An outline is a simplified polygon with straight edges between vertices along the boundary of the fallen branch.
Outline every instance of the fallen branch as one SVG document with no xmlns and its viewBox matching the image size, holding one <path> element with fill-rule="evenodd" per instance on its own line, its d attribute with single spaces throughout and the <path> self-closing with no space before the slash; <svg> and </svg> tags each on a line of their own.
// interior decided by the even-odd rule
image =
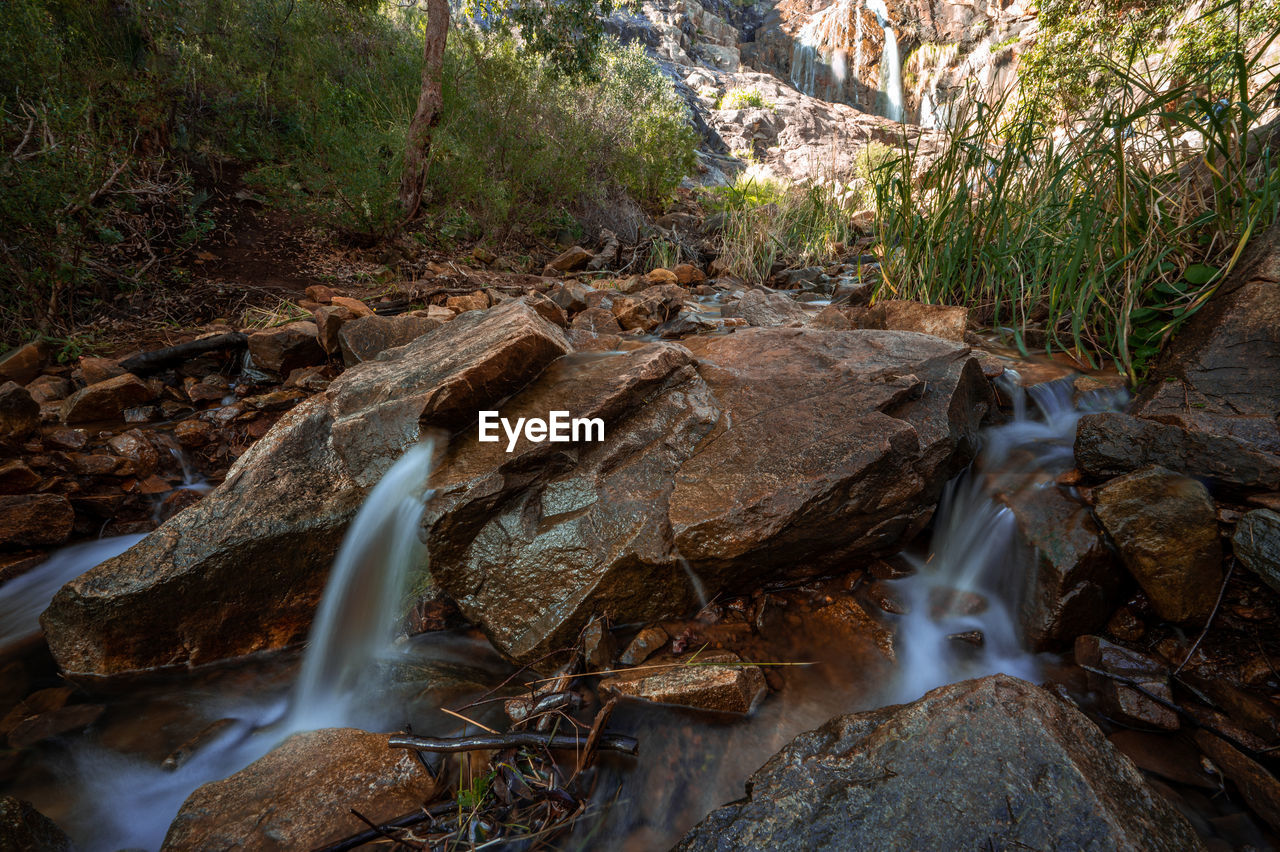
<svg viewBox="0 0 1280 852">
<path fill-rule="evenodd" d="M 542 748 L 562 750 L 580 750 L 587 744 L 587 740 L 574 735 L 552 735 L 534 732 L 511 732 L 504 734 L 492 734 L 447 738 L 432 738 L 408 736 L 394 736 L 389 739 L 389 746 L 439 753 L 454 753 L 479 750 L 498 750 L 508 748 Z M 638 754 L 638 740 L 629 736 L 608 732 L 600 734 L 595 744 L 598 749 L 617 751 L 633 755 Z"/>
<path fill-rule="evenodd" d="M 247 346 L 247 335 L 237 332 L 233 332 L 201 338 L 161 349 L 135 355 L 120 362 L 120 367 L 128 372 L 139 374 L 155 372 L 193 357 L 215 351 L 241 348 Z"/>
</svg>

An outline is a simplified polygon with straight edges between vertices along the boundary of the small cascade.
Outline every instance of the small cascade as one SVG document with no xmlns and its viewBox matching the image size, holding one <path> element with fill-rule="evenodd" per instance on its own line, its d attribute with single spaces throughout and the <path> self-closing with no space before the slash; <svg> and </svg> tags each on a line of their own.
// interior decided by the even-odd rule
<svg viewBox="0 0 1280 852">
<path fill-rule="evenodd" d="M 857 71 L 861 61 L 861 17 L 862 0 L 837 0 L 832 5 L 815 13 L 796 35 L 789 77 L 793 86 L 811 97 L 819 97 L 828 101 L 837 101 L 843 98 L 846 82 L 852 82 L 852 97 L 857 98 Z M 851 21 L 855 32 L 855 62 L 851 75 L 847 62 L 847 47 L 850 41 Z M 831 69 L 830 79 L 820 93 L 818 85 L 819 69 L 823 64 Z"/>
<path fill-rule="evenodd" d="M 1073 405 L 1070 380 L 1045 383 L 1023 391 L 1015 374 L 1006 373 L 1001 388 L 1015 403 L 1011 421 L 985 431 L 983 452 L 973 468 L 950 483 L 938 508 L 929 556 L 916 564 L 917 573 L 899 583 L 908 612 L 898 622 L 898 674 L 885 699 L 888 704 L 915 700 L 933 687 L 999 672 L 1035 681 L 1038 670 L 1037 660 L 1023 647 L 1017 612 L 1026 591 L 1026 554 L 1019 551 L 1014 513 L 994 495 L 989 484 L 995 477 L 1007 482 L 1012 475 L 1063 472 L 1073 465 L 1073 443 L 1078 419 L 1091 411 L 1120 409 L 1124 396 L 1095 392 Z M 1033 417 L 1026 400 L 1029 394 L 1038 417 Z M 1044 477 L 1025 476 L 1027 483 L 1042 482 Z"/>
<path fill-rule="evenodd" d="M 896 33 L 892 26 L 885 0 L 866 0 L 866 6 L 876 17 L 884 32 L 884 46 L 881 63 L 880 92 L 877 105 L 881 114 L 894 121 L 903 121 L 903 93 L 901 69 L 901 60 Z"/>
</svg>

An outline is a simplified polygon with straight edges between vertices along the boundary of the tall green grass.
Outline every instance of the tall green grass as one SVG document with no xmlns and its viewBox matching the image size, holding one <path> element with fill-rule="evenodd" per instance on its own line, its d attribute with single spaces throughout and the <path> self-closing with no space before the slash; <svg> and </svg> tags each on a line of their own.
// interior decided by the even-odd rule
<svg viewBox="0 0 1280 852">
<path fill-rule="evenodd" d="M 1197 78 L 1179 84 L 1117 66 L 1110 69 L 1121 83 L 1067 132 L 1057 132 L 1009 99 L 993 107 L 974 102 L 958 116 L 936 157 L 911 149 L 879 168 L 872 183 L 878 208 L 883 279 L 876 296 L 969 306 L 994 328 L 1005 328 L 1021 349 L 1065 350 L 1093 366 L 1108 359 L 1133 380 L 1142 373 L 1166 339 L 1206 302 L 1233 267 L 1248 239 L 1280 214 L 1280 152 L 1255 144 L 1261 118 L 1280 83 L 1275 69 L 1263 67 L 1263 56 L 1280 31 L 1261 40 L 1249 55 L 1236 49 L 1202 73 L 1228 82 L 1225 96 L 1206 96 L 1207 87 Z"/>
</svg>

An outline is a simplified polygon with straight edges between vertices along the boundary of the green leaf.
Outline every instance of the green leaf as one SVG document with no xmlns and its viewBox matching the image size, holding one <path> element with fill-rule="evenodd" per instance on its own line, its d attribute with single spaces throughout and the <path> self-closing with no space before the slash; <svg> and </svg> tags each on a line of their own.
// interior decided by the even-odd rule
<svg viewBox="0 0 1280 852">
<path fill-rule="evenodd" d="M 1193 264 L 1187 268 L 1184 274 L 1185 281 L 1194 286 L 1200 286 L 1206 284 L 1218 275 L 1220 271 L 1218 267 L 1211 266 L 1206 264 Z"/>
</svg>

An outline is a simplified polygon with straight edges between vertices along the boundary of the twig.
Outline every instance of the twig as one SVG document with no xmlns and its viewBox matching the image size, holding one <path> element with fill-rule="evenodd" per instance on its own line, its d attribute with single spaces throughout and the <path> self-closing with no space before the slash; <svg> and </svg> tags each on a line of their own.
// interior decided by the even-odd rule
<svg viewBox="0 0 1280 852">
<path fill-rule="evenodd" d="M 387 743 L 392 747 L 409 748 L 432 752 L 453 753 L 477 750 L 492 750 L 523 747 L 563 750 L 578 750 L 587 742 L 576 735 L 551 735 L 534 732 L 511 732 L 504 734 L 494 734 L 467 736 L 452 738 L 431 738 L 408 736 L 392 736 Z M 596 748 L 636 755 L 638 751 L 638 740 L 629 736 L 608 732 L 600 734 Z"/>
<path fill-rule="evenodd" d="M 460 713 L 441 706 L 440 710 L 445 713 L 477 727 L 491 734 L 498 734 L 496 730 L 486 726 Z"/>
<path fill-rule="evenodd" d="M 1194 655 L 1209 630 L 1220 607 L 1227 587 L 1235 567 L 1235 561 L 1233 557 L 1229 565 L 1213 608 L 1199 636 L 1183 660 L 1171 674 L 1175 677 L 1183 669 Z"/>
<path fill-rule="evenodd" d="M 389 832 L 395 829 L 412 827 L 433 818 L 450 813 L 456 808 L 456 802 L 448 801 L 428 809 L 421 809 L 395 818 L 372 828 L 326 846 L 317 848 L 312 852 L 348 852 L 377 839 L 388 836 Z"/>
<path fill-rule="evenodd" d="M 587 738 L 585 746 L 579 757 L 575 776 L 590 766 L 593 761 L 597 748 L 605 726 L 608 722 L 618 702 L 618 697 L 613 697 L 603 706 L 597 714 Z"/>
</svg>

